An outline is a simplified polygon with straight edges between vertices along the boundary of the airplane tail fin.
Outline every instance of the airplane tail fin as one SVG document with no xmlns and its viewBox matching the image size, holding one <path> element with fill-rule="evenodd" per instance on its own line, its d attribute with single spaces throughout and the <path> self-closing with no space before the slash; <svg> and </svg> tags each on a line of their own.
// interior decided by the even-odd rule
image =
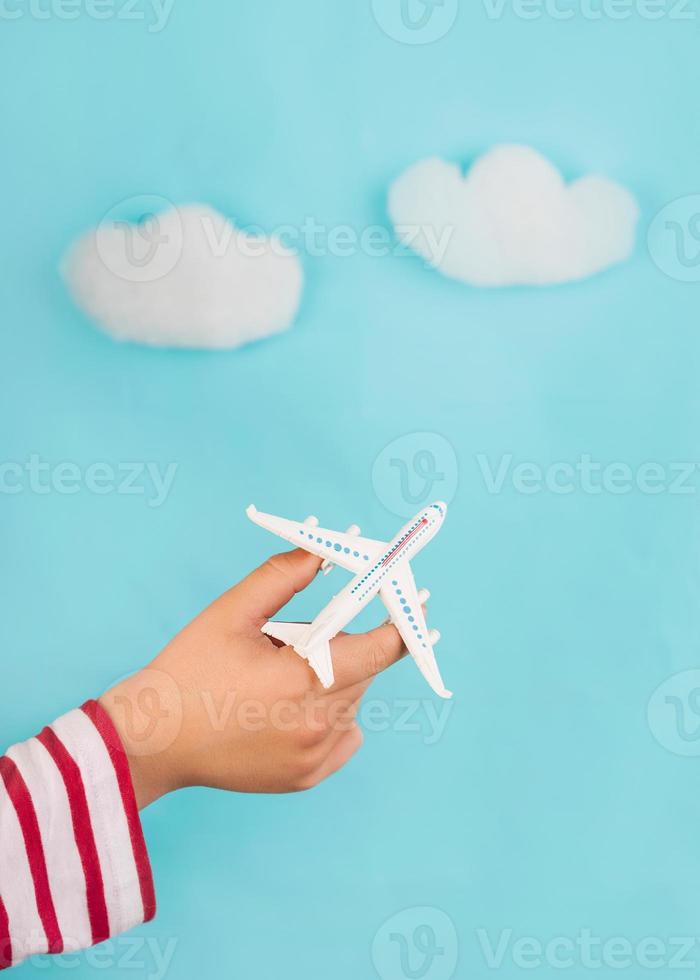
<svg viewBox="0 0 700 980">
<path fill-rule="evenodd" d="M 307 660 L 325 688 L 330 687 L 334 681 L 334 675 L 329 640 L 309 642 L 310 628 L 308 624 L 269 621 L 262 628 L 262 632 L 290 646 L 303 658 Z"/>
</svg>

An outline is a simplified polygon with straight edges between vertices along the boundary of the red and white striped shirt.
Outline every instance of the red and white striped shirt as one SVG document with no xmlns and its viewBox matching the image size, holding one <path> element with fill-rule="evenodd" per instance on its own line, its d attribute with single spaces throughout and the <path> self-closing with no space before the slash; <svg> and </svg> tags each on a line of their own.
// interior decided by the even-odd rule
<svg viewBox="0 0 700 980">
<path fill-rule="evenodd" d="M 60 953 L 85 948 L 154 918 L 155 898 L 152 875 L 124 748 L 108 715 L 96 701 L 91 701 L 63 716 L 36 737 L 12 747 L 0 760 L 0 969 L 15 965 L 30 955 L 44 953 Z"/>
</svg>

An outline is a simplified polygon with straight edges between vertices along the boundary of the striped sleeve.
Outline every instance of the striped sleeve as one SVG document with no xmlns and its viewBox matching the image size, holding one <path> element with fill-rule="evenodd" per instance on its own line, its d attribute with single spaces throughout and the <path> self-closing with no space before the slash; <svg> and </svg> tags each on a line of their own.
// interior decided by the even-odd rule
<svg viewBox="0 0 700 980">
<path fill-rule="evenodd" d="M 126 756 L 110 717 L 97 702 L 91 701 L 55 721 L 34 738 L 11 747 L 0 760 L 0 970 L 16 964 L 33 954 L 71 951 L 93 945 L 154 917 L 155 911 L 154 885 Z"/>
</svg>

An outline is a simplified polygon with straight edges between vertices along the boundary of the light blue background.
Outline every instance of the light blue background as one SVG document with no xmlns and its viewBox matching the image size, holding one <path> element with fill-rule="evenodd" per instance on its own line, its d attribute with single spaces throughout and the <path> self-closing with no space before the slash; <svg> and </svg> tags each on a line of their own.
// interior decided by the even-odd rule
<svg viewBox="0 0 700 980">
<path fill-rule="evenodd" d="M 341 526 L 357 521 L 370 536 L 389 536 L 401 521 L 382 504 L 372 484 L 372 462 L 391 440 L 415 431 L 440 433 L 458 454 L 459 480 L 444 533 L 415 563 L 419 584 L 431 588 L 430 619 L 444 634 L 438 651 L 447 684 L 457 693 L 444 736 L 432 746 L 417 732 L 370 733 L 363 751 L 342 774 L 309 795 L 279 798 L 228 796 L 198 789 L 161 801 L 143 815 L 160 900 L 158 918 L 135 935 L 177 940 L 169 977 L 370 978 L 374 936 L 388 918 L 413 905 L 443 910 L 457 927 L 460 978 L 521 975 L 507 955 L 500 971 L 488 971 L 475 930 L 533 936 L 661 937 L 696 934 L 700 899 L 700 783 L 697 758 L 674 755 L 656 741 L 646 721 L 647 701 L 662 680 L 699 663 L 698 494 L 626 495 L 487 493 L 476 454 L 546 465 L 556 461 L 694 461 L 700 451 L 698 288 L 659 272 L 645 248 L 646 227 L 661 207 L 700 188 L 698 21 L 622 20 L 489 18 L 480 2 L 462 2 L 453 30 L 431 45 L 401 45 L 380 30 L 366 1 L 176 2 L 166 29 L 152 34 L 144 21 L 0 19 L 3 195 L 0 262 L 2 460 L 153 461 L 179 464 L 174 489 L 163 507 L 150 509 L 143 495 L 2 495 L 2 743 L 18 740 L 150 658 L 200 608 L 267 555 L 276 543 L 244 519 L 245 504 Z M 643 210 L 638 247 L 630 263 L 582 284 L 547 290 L 477 291 L 446 280 L 407 255 L 305 258 L 306 288 L 296 327 L 274 341 L 223 354 L 163 352 L 118 345 L 93 329 L 72 304 L 56 271 L 65 246 L 121 200 L 142 193 L 210 203 L 241 223 L 280 224 L 386 224 L 386 186 L 409 163 L 433 153 L 464 162 L 502 140 L 530 142 L 571 176 L 596 170 L 621 181 L 635 191 Z M 410 662 L 377 681 L 374 696 L 396 700 L 431 696 Z M 337 571 L 296 603 L 295 614 L 313 614 L 344 573 Z M 562 971 L 546 965 L 535 975 L 579 977 L 590 973 L 579 965 Z M 155 966 L 143 950 L 129 976 L 148 976 Z"/>
</svg>

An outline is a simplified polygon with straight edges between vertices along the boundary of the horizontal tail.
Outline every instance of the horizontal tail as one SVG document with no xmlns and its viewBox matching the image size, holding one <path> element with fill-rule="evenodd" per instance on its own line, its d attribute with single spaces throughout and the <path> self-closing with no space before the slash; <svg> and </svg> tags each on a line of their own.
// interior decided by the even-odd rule
<svg viewBox="0 0 700 980">
<path fill-rule="evenodd" d="M 311 627 L 307 624 L 269 621 L 262 628 L 262 632 L 292 647 L 302 658 L 307 660 L 324 687 L 328 688 L 334 683 L 334 675 L 329 640 L 314 641 L 311 634 Z"/>
<path fill-rule="evenodd" d="M 294 646 L 298 643 L 303 646 L 303 639 L 309 632 L 309 624 L 304 623 L 282 622 L 268 621 L 262 628 L 262 632 L 269 636 L 279 640 L 285 644 Z"/>
</svg>

